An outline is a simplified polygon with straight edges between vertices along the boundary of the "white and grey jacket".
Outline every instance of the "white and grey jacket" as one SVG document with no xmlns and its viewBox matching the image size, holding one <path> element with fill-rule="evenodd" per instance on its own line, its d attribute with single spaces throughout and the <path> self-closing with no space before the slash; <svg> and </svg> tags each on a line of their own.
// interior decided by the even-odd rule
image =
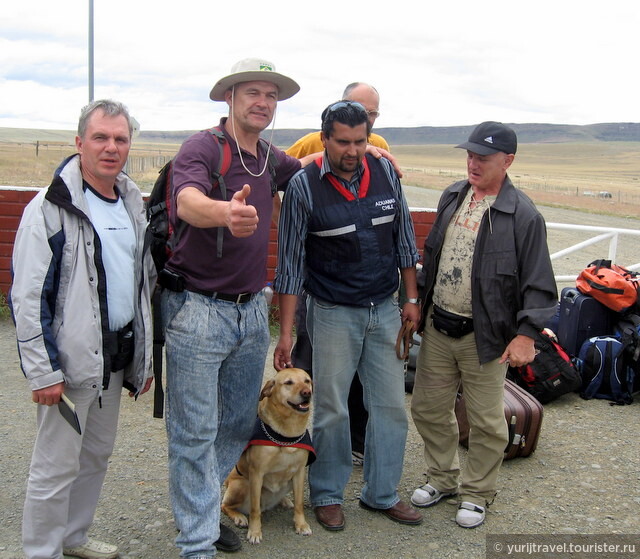
<svg viewBox="0 0 640 559">
<path fill-rule="evenodd" d="M 84 195 L 79 155 L 74 155 L 65 160 L 55 172 L 51 185 L 37 194 L 25 209 L 17 232 L 12 259 L 12 285 L 9 296 L 9 303 L 15 323 L 21 366 L 32 390 L 41 389 L 64 381 L 68 386 L 103 389 L 108 387 L 111 365 L 105 335 L 109 330 L 106 283 L 100 240 L 90 220 L 88 207 Z M 135 344 L 133 359 L 124 372 L 124 386 L 137 395 L 152 372 L 151 363 L 153 338 L 150 297 L 155 284 L 155 268 L 145 240 L 146 221 L 143 201 L 139 189 L 125 173 L 119 173 L 116 186 L 132 222 L 136 234 L 135 278 L 137 287 L 133 325 Z"/>
</svg>

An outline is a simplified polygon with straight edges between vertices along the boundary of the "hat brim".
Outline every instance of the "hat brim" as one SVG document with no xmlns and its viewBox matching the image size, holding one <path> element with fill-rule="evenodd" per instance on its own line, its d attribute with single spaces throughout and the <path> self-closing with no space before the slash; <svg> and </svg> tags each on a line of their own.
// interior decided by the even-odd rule
<svg viewBox="0 0 640 559">
<path fill-rule="evenodd" d="M 464 149 L 480 155 L 491 155 L 499 152 L 503 150 L 493 148 L 480 144 L 468 141 L 464 143 L 454 147 Z"/>
<path fill-rule="evenodd" d="M 278 87 L 278 101 L 285 100 L 296 94 L 301 88 L 294 80 L 276 72 L 256 71 L 248 71 L 229 75 L 221 79 L 215 84 L 210 93 L 210 98 L 214 101 L 225 101 L 225 92 L 235 85 L 246 82 L 255 81 L 264 81 L 272 83 Z"/>
</svg>

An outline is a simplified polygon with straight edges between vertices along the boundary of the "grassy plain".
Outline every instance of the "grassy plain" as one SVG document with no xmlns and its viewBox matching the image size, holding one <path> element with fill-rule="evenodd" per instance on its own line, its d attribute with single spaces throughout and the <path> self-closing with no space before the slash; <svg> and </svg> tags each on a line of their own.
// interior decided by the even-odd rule
<svg viewBox="0 0 640 559">
<path fill-rule="evenodd" d="M 560 206 L 610 214 L 640 217 L 640 142 L 591 142 L 589 143 L 521 144 L 509 173 L 515 185 L 523 189 L 537 203 Z M 442 145 L 422 145 L 418 146 L 392 146 L 393 153 L 401 163 L 404 174 L 403 183 L 440 190 L 452 182 L 466 178 L 466 156 L 465 151 Z M 601 198 L 599 192 L 611 193 L 611 198 Z"/>
<path fill-rule="evenodd" d="M 556 143 L 522 144 L 509 174 L 516 185 L 524 190 L 538 203 L 586 210 L 595 212 L 636 217 L 640 216 L 640 142 L 591 142 L 587 143 Z M 0 184 L 20 186 L 43 186 L 48 184 L 55 169 L 64 157 L 74 152 L 73 133 L 51 131 L 40 140 L 34 140 L 35 130 L 21 137 L 5 137 L 0 129 Z M 391 147 L 404 171 L 403 183 L 433 189 L 442 189 L 453 181 L 465 178 L 465 152 L 447 145 L 416 145 Z M 178 151 L 179 145 L 164 143 L 143 143 L 134 141 L 131 152 L 129 173 L 144 191 L 150 191 L 161 165 Z M 601 191 L 610 192 L 611 198 L 598 197 Z"/>
</svg>

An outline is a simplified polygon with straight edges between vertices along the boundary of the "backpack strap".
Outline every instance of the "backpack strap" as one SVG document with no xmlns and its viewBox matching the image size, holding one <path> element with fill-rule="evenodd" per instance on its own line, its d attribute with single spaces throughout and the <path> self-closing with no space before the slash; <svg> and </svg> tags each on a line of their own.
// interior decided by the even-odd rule
<svg viewBox="0 0 640 559">
<path fill-rule="evenodd" d="M 269 171 L 271 178 L 271 191 L 272 197 L 276 195 L 277 191 L 276 173 L 279 162 L 274 152 L 270 150 L 268 142 L 261 137 L 260 140 L 267 151 L 268 155 L 268 165 Z"/>
<path fill-rule="evenodd" d="M 217 168 L 213 170 L 211 180 L 214 187 L 218 184 L 221 194 L 221 200 L 228 201 L 226 184 L 224 178 L 231 165 L 232 159 L 231 148 L 227 140 L 221 127 L 219 125 L 208 129 L 218 147 L 219 153 Z M 268 166 L 271 178 L 271 191 L 272 197 L 276 195 L 277 190 L 276 175 L 278 160 L 273 151 L 269 150 L 268 144 L 265 139 L 259 138 L 263 145 L 268 152 Z M 223 245 L 224 227 L 218 227 L 217 234 L 217 257 L 221 259 Z"/>
<path fill-rule="evenodd" d="M 152 296 L 153 330 L 153 363 L 154 385 L 154 395 L 153 418 L 162 418 L 164 409 L 164 396 L 162 372 L 163 365 L 163 348 L 165 340 L 161 310 L 161 297 L 162 289 L 156 288 Z"/>
<path fill-rule="evenodd" d="M 227 172 L 231 164 L 231 148 L 220 126 L 217 126 L 209 129 L 209 130 L 218 147 L 219 151 L 218 164 L 216 169 L 212 173 L 211 181 L 214 186 L 218 184 L 221 194 L 222 201 L 227 201 L 227 191 L 224 176 Z M 217 227 L 217 257 L 222 258 L 222 251 L 224 231 L 224 227 Z"/>
</svg>

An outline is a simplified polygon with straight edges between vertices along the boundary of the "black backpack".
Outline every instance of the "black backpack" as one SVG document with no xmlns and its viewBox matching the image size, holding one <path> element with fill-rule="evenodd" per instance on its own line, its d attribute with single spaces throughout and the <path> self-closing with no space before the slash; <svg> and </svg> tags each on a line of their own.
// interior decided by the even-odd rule
<svg viewBox="0 0 640 559">
<path fill-rule="evenodd" d="M 178 230 L 175 232 L 170 220 L 173 184 L 173 166 L 174 160 L 172 159 L 162 167 L 147 202 L 146 209 L 150 249 L 157 271 L 160 272 L 170 257 L 184 226 L 182 222 L 178 225 Z M 231 163 L 231 152 L 230 147 L 222 131 L 218 126 L 208 130 L 212 135 L 219 150 L 218 167 L 212 172 L 211 181 L 214 186 L 219 185 L 223 201 L 227 199 L 224 177 Z M 218 236 L 218 256 L 221 256 L 222 244 L 221 239 L 223 231 L 219 227 Z"/>
<path fill-rule="evenodd" d="M 551 336 L 546 329 L 537 333 L 535 340 L 535 347 L 537 351 L 534 361 L 525 366 L 519 367 L 513 367 L 509 369 L 509 377 L 517 384 L 535 397 L 540 403 L 545 404 L 567 393 L 577 391 L 581 386 L 581 376 L 568 354 L 558 343 L 555 335 Z"/>
<path fill-rule="evenodd" d="M 640 315 L 633 313 L 627 313 L 617 322 L 614 328 L 614 336 L 620 340 L 623 346 L 623 358 L 626 364 L 634 370 L 636 377 L 640 378 Z"/>
<path fill-rule="evenodd" d="M 170 257 L 186 224 L 180 221 L 175 229 L 171 223 L 173 180 L 173 158 L 161 168 L 146 204 L 147 228 L 146 237 L 159 277 Z M 152 298 L 154 339 L 153 346 L 153 364 L 155 384 L 154 391 L 154 417 L 163 418 L 164 395 L 162 379 L 163 348 L 165 340 L 162 322 L 160 298 L 162 288 L 158 285 Z M 213 187 L 219 187 L 222 200 L 227 200 L 227 191 L 224 177 L 230 167 L 232 158 L 230 146 L 220 126 L 208 129 L 219 151 L 217 168 L 212 172 L 211 180 Z M 275 176 L 278 161 L 274 153 L 269 149 L 268 167 L 271 177 L 271 192 L 274 197 L 277 190 Z M 220 226 L 217 231 L 217 257 L 221 258 L 224 228 Z M 266 140 L 260 139 L 265 144 Z"/>
<path fill-rule="evenodd" d="M 582 398 L 587 399 L 595 398 L 611 400 L 613 404 L 621 405 L 633 403 L 633 387 L 635 371 L 625 363 L 624 354 L 624 346 L 620 340 L 613 336 L 599 336 L 590 338 L 583 343 L 576 361 L 582 376 L 582 389 L 580 394 Z"/>
</svg>

